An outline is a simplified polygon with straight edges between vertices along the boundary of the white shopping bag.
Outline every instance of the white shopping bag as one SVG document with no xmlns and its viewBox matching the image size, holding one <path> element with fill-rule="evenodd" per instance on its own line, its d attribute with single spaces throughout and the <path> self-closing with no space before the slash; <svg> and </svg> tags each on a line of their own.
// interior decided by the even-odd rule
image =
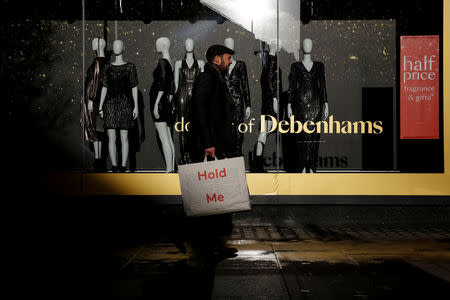
<svg viewBox="0 0 450 300">
<path fill-rule="evenodd" d="M 206 156 L 204 162 L 178 166 L 182 197 L 185 213 L 189 216 L 203 216 L 221 214 L 241 211 L 250 210 L 249 195 L 246 177 L 244 158 L 240 157 L 227 159 L 217 160 L 206 162 Z"/>
</svg>

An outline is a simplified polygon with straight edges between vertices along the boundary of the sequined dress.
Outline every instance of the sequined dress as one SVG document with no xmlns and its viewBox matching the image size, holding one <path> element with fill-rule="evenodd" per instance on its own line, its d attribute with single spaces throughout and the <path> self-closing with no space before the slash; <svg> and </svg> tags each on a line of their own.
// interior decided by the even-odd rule
<svg viewBox="0 0 450 300">
<path fill-rule="evenodd" d="M 136 68 L 134 64 L 129 62 L 122 65 L 116 65 L 108 64 L 105 68 L 102 78 L 102 83 L 107 89 L 107 94 L 103 105 L 104 123 L 104 129 L 120 129 L 127 130 L 133 128 L 134 124 L 133 116 L 134 102 L 132 94 L 132 89 L 138 85 L 138 81 Z"/>
<path fill-rule="evenodd" d="M 231 72 L 227 72 L 225 76 L 226 83 L 228 87 L 233 100 L 233 156 L 242 156 L 242 146 L 244 134 L 238 131 L 238 125 L 244 122 L 245 114 L 245 108 L 250 106 L 250 96 L 247 72 L 246 64 L 242 61 L 237 61 Z"/>
<path fill-rule="evenodd" d="M 178 89 L 174 97 L 175 104 L 176 108 L 176 114 L 177 122 L 181 122 L 183 116 L 184 120 L 184 124 L 185 124 L 191 121 L 191 106 L 192 92 L 195 80 L 197 78 L 201 71 L 197 60 L 195 59 L 191 67 L 189 67 L 185 59 L 183 59 L 179 72 Z M 180 164 L 184 164 L 189 162 L 188 153 L 191 147 L 190 148 L 189 132 L 185 131 L 178 132 L 179 137 L 180 149 L 181 156 Z"/>
<path fill-rule="evenodd" d="M 323 115 L 322 106 L 327 101 L 327 97 L 325 79 L 324 64 L 315 60 L 312 67 L 309 72 L 301 61 L 292 64 L 289 79 L 290 86 L 289 87 L 290 96 L 288 101 L 291 105 L 293 112 L 296 121 L 302 122 L 303 124 L 307 121 L 317 122 L 321 120 Z M 305 168 L 315 171 L 318 157 L 320 134 L 315 131 L 312 133 L 306 133 L 304 131 L 296 135 L 297 139 L 296 143 L 300 156 L 300 164 L 297 171 L 301 171 Z"/>
<path fill-rule="evenodd" d="M 277 56 L 268 55 L 266 64 L 263 68 L 261 76 L 262 100 L 261 114 L 270 115 L 276 118 L 276 114 L 273 108 L 273 99 L 276 98 L 278 99 L 277 88 L 277 76 L 279 81 L 279 89 L 280 95 L 282 91 L 281 70 L 280 68 L 277 68 Z M 279 75 L 276 75 L 278 71 Z"/>
</svg>

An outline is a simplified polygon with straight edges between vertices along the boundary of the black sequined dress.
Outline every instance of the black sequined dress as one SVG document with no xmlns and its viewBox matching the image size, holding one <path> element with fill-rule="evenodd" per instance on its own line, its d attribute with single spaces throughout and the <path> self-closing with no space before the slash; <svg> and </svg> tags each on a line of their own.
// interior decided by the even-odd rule
<svg viewBox="0 0 450 300">
<path fill-rule="evenodd" d="M 282 91 L 281 70 L 280 68 L 277 68 L 277 57 L 269 54 L 265 65 L 263 68 L 261 76 L 262 100 L 261 115 L 270 115 L 276 118 L 277 114 L 275 112 L 273 108 L 273 99 L 276 98 L 278 99 L 277 90 L 277 77 L 279 81 L 279 89 L 280 95 Z M 277 76 L 277 72 L 279 75 Z"/>
<path fill-rule="evenodd" d="M 102 78 L 102 83 L 107 89 L 107 94 L 103 105 L 104 123 L 104 129 L 122 129 L 127 130 L 133 128 L 134 124 L 133 116 L 134 102 L 132 94 L 132 89 L 138 85 L 138 81 L 136 68 L 134 64 L 129 62 L 122 65 L 116 65 L 108 64 L 105 68 Z"/>
<path fill-rule="evenodd" d="M 297 62 L 292 64 L 289 79 L 290 86 L 289 88 L 290 96 L 288 101 L 291 105 L 295 119 L 303 124 L 307 121 L 317 122 L 321 120 L 323 115 L 322 106 L 327 101 L 327 97 L 325 79 L 324 64 L 315 60 L 310 71 L 307 70 L 302 62 Z M 299 165 L 297 170 L 301 172 L 304 168 L 315 172 L 318 158 L 319 143 L 320 139 L 320 134 L 315 131 L 312 133 L 306 133 L 303 131 L 297 135 L 296 143 L 300 157 Z"/>
<path fill-rule="evenodd" d="M 153 73 L 154 80 L 151 87 L 150 92 L 150 107 L 152 118 L 154 122 L 165 122 L 169 124 L 172 124 L 174 120 L 174 110 L 172 104 L 170 100 L 169 95 L 173 95 L 174 89 L 174 82 L 173 77 L 172 68 L 169 61 L 164 58 L 160 58 L 158 64 Z M 156 118 L 154 114 L 154 106 L 155 106 L 158 94 L 161 90 L 163 93 L 158 105 L 159 118 Z"/>
<path fill-rule="evenodd" d="M 244 137 L 243 133 L 239 132 L 238 128 L 239 124 L 244 122 L 245 115 L 245 111 L 246 107 L 250 107 L 250 96 L 247 72 L 246 64 L 242 61 L 237 61 L 231 72 L 227 72 L 225 79 L 231 95 L 233 100 L 233 134 L 232 138 L 233 142 L 233 156 L 242 156 L 242 145 Z"/>
<path fill-rule="evenodd" d="M 201 71 L 197 60 L 195 59 L 191 67 L 189 67 L 185 59 L 183 59 L 179 72 L 178 88 L 174 98 L 176 110 L 176 116 L 177 122 L 181 122 L 183 116 L 184 120 L 184 125 L 191 121 L 191 106 L 192 92 L 195 80 L 197 78 Z M 189 162 L 188 154 L 191 148 L 189 136 L 189 131 L 182 131 L 178 133 L 179 137 L 180 149 L 181 157 L 180 164 L 184 164 Z"/>
</svg>

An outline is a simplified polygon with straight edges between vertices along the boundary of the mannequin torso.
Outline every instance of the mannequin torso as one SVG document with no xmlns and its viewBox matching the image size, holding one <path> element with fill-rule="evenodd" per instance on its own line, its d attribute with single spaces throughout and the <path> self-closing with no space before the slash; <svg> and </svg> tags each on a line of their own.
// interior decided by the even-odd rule
<svg viewBox="0 0 450 300">
<path fill-rule="evenodd" d="M 312 68 L 314 63 L 311 59 L 311 54 L 305 54 L 303 58 L 302 62 L 305 68 L 308 72 L 310 72 Z"/>
<path fill-rule="evenodd" d="M 235 66 L 237 61 L 236 61 L 234 57 L 232 57 L 232 62 L 230 66 L 229 67 L 228 74 L 231 74 Z"/>
<path fill-rule="evenodd" d="M 250 116 L 251 111 L 250 102 L 248 83 L 247 72 L 245 64 L 243 61 L 239 61 L 241 65 L 242 63 L 244 69 L 245 75 L 242 76 L 246 77 L 241 79 L 245 81 L 244 86 L 244 91 L 245 89 L 246 91 L 243 92 L 249 95 L 243 97 L 249 99 L 247 100 L 244 99 L 245 105 L 245 117 L 248 119 Z M 232 77 L 232 75 L 233 71 L 236 66 L 238 61 L 233 57 L 232 58 L 231 56 L 232 62 L 229 67 L 228 72 L 226 77 L 228 78 Z M 224 40 L 224 45 L 229 48 L 229 49 L 234 50 L 234 45 L 235 45 L 234 41 L 235 40 L 230 37 L 229 37 Z"/>
</svg>

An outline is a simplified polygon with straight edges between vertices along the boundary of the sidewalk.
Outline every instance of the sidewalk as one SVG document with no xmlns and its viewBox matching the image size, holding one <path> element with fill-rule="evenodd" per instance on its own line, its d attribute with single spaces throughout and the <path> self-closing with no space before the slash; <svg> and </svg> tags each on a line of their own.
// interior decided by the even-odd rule
<svg viewBox="0 0 450 300">
<path fill-rule="evenodd" d="M 450 229 L 442 226 L 422 226 L 380 227 L 376 226 L 308 227 L 283 228 L 263 226 L 236 226 L 228 243 L 239 250 L 238 257 L 204 265 L 192 258 L 189 246 L 187 254 L 183 254 L 168 241 L 156 240 L 120 249 L 109 255 L 102 261 L 110 267 L 106 277 L 102 271 L 96 275 L 73 279 L 69 299 L 85 299 L 95 295 L 97 299 L 250 299 L 417 299 L 447 299 L 450 288 Z"/>
</svg>

